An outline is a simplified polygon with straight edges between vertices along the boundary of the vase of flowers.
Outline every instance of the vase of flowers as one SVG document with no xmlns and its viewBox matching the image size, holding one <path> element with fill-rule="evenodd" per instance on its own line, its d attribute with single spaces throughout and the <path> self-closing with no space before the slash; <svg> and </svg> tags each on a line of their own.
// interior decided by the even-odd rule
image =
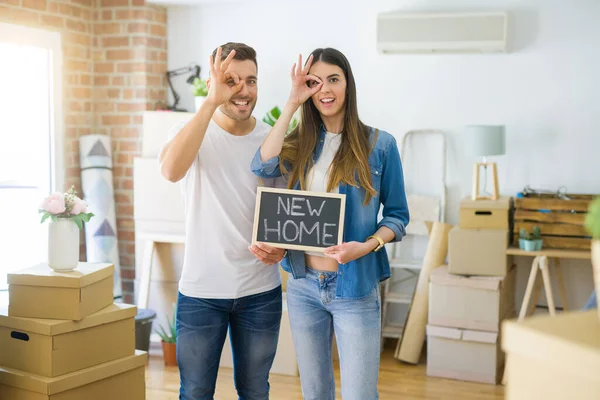
<svg viewBox="0 0 600 400">
<path fill-rule="evenodd" d="M 79 260 L 80 230 L 83 228 L 83 222 L 88 222 L 93 215 L 92 213 L 88 212 L 87 205 L 84 201 L 77 196 L 74 186 L 65 193 L 56 192 L 51 194 L 42 201 L 39 207 L 39 212 L 43 214 L 41 221 L 42 223 L 49 219 L 50 220 L 48 233 L 48 263 L 50 267 L 56 271 L 64 272 L 73 270 L 77 267 Z"/>
</svg>

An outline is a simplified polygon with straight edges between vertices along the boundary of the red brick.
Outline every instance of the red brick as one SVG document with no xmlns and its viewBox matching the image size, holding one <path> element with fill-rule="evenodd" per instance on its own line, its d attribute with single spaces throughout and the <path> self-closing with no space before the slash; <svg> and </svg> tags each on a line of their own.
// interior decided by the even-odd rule
<svg viewBox="0 0 600 400">
<path fill-rule="evenodd" d="M 71 16 L 76 18 L 80 18 L 85 20 L 86 13 L 84 12 L 85 10 L 80 7 L 67 4 L 61 4 L 57 4 L 61 14 L 68 16 Z M 54 7 L 54 3 L 50 3 L 49 7 L 50 7 L 51 11 Z"/>
<path fill-rule="evenodd" d="M 106 116 L 102 116 L 102 124 L 107 125 L 126 125 L 130 123 L 130 117 L 127 115 L 110 115 Z"/>
<path fill-rule="evenodd" d="M 122 290 L 124 295 L 126 294 L 130 294 L 134 292 L 134 282 L 129 280 L 122 280 Z M 122 265 L 132 265 L 133 261 L 133 256 L 131 256 L 127 255 L 122 258 L 124 262 L 120 264 Z M 132 254 L 130 253 L 124 253 L 127 254 Z"/>
<path fill-rule="evenodd" d="M 21 4 L 21 0 L 3 0 L 3 4 L 16 6 L 20 6 Z"/>
<path fill-rule="evenodd" d="M 117 64 L 117 72 L 124 73 L 138 72 L 142 72 L 146 70 L 147 66 L 143 63 L 141 62 L 137 62 L 139 63 L 121 63 Z"/>
<path fill-rule="evenodd" d="M 67 70 L 74 71 L 79 71 L 86 72 L 90 70 L 90 65 L 88 62 L 84 61 L 79 61 L 71 59 L 67 59 L 66 61 L 65 59 L 64 65 Z"/>
<path fill-rule="evenodd" d="M 112 63 L 95 63 L 94 66 L 94 71 L 97 73 L 113 73 L 115 70 L 115 65 Z"/>
<path fill-rule="evenodd" d="M 90 46 L 91 42 L 91 39 L 89 35 L 87 35 L 79 34 L 77 33 L 66 32 L 62 34 L 65 39 L 65 43 L 64 41 L 63 47 L 74 44 L 79 45 Z"/>
<path fill-rule="evenodd" d="M 122 291 L 123 293 L 122 300 L 124 304 L 135 304 L 133 292 L 128 292 L 123 290 L 123 284 L 122 286 Z M 125 265 L 122 260 L 126 260 L 128 259 L 124 256 L 120 256 L 120 260 L 121 264 L 119 265 Z"/>
<path fill-rule="evenodd" d="M 0 6 L 0 20 L 9 20 L 11 15 L 11 8 L 3 6 Z"/>
<path fill-rule="evenodd" d="M 66 28 L 71 30 L 74 31 L 83 32 L 87 32 L 89 27 L 85 24 L 81 22 L 70 19 L 66 19 Z"/>
<path fill-rule="evenodd" d="M 47 1 L 45 0 L 22 0 L 22 7 L 27 8 L 33 9 L 41 11 L 46 11 L 47 9 Z"/>
<path fill-rule="evenodd" d="M 139 128 L 135 127 L 116 127 L 111 129 L 111 133 L 110 134 L 112 138 L 137 138 L 141 135 L 140 134 Z"/>
<path fill-rule="evenodd" d="M 115 110 L 115 104 L 112 102 L 94 102 L 93 106 L 94 112 L 98 113 L 105 112 L 114 112 Z"/>
<path fill-rule="evenodd" d="M 125 6 L 129 6 L 130 0 L 101 0 L 101 7 L 114 7 Z"/>
<path fill-rule="evenodd" d="M 127 280 L 134 280 L 135 278 L 135 269 L 133 268 L 125 268 L 121 267 L 120 270 L 121 278 Z M 119 240 L 121 238 L 121 234 L 119 232 L 118 236 Z"/>
<path fill-rule="evenodd" d="M 68 104 L 67 111 L 72 112 L 79 112 L 83 111 L 82 102 L 76 101 L 69 101 Z"/>
<path fill-rule="evenodd" d="M 63 51 L 63 55 L 66 57 L 73 58 L 87 58 L 89 57 L 88 52 L 88 48 L 86 47 L 73 45 L 69 45 L 64 47 Z"/>
<path fill-rule="evenodd" d="M 129 60 L 132 58 L 133 54 L 132 50 L 126 49 L 122 49 L 118 50 L 107 50 L 106 53 L 106 59 L 109 60 L 121 61 L 122 60 Z"/>
<path fill-rule="evenodd" d="M 122 194 L 116 193 L 115 194 L 115 201 L 116 203 L 125 204 L 131 204 L 132 202 L 131 198 L 128 194 L 120 193 Z M 122 228 L 122 224 L 118 224 L 118 229 L 125 229 L 127 228 Z"/>
<path fill-rule="evenodd" d="M 122 76 L 114 76 L 116 77 L 112 77 L 111 82 L 112 85 L 117 86 L 121 86 L 125 85 L 125 82 L 126 78 Z"/>
<path fill-rule="evenodd" d="M 121 89 L 117 88 L 109 88 L 107 92 L 108 96 L 108 98 L 112 99 L 116 99 L 120 98 L 121 94 Z"/>
<path fill-rule="evenodd" d="M 88 7 L 92 7 L 94 0 L 70 0 L 72 4 L 73 3 L 79 5 Z"/>
<path fill-rule="evenodd" d="M 109 77 L 105 75 L 101 76 L 95 76 L 94 79 L 94 85 L 97 86 L 108 86 L 109 84 Z"/>
<path fill-rule="evenodd" d="M 107 21 L 111 21 L 114 19 L 113 14 L 114 16 L 113 10 L 103 10 L 102 13 L 102 20 Z"/>
<path fill-rule="evenodd" d="M 150 27 L 150 32 L 152 35 L 161 36 L 166 36 L 166 27 L 162 25 L 160 25 L 152 24 Z"/>
<path fill-rule="evenodd" d="M 44 26 L 61 29 L 63 28 L 65 23 L 64 18 L 58 16 L 48 15 L 41 15 L 41 20 L 42 26 Z"/>
<path fill-rule="evenodd" d="M 142 6 L 146 5 L 146 0 L 132 0 L 132 5 L 135 6 Z"/>
<path fill-rule="evenodd" d="M 124 189 L 133 190 L 133 179 L 129 178 L 123 178 L 121 179 L 120 180 L 120 187 Z M 134 154 L 119 154 L 119 158 L 120 160 L 123 156 L 124 157 L 128 160 L 127 164 L 129 165 L 134 163 L 133 162 Z"/>
<path fill-rule="evenodd" d="M 100 24 L 95 24 L 94 27 L 94 34 L 98 35 L 109 34 L 118 34 L 122 32 L 122 25 L 118 23 L 104 23 Z"/>
<path fill-rule="evenodd" d="M 91 75 L 86 74 L 82 74 L 80 77 L 80 84 L 85 85 L 91 85 L 92 80 L 91 79 Z"/>
<path fill-rule="evenodd" d="M 135 90 L 135 97 L 139 99 L 145 99 L 147 95 L 147 90 L 145 89 L 139 89 Z"/>
<path fill-rule="evenodd" d="M 155 9 L 153 14 L 153 19 L 158 22 L 165 24 L 167 23 L 167 13 L 165 9 Z"/>
<path fill-rule="evenodd" d="M 123 99 L 130 100 L 128 99 L 133 99 L 134 95 L 134 93 L 133 89 L 125 89 L 123 92 Z"/>
<path fill-rule="evenodd" d="M 12 10 L 12 20 L 19 23 L 28 24 L 35 24 L 39 23 L 40 15 L 37 13 L 16 8 Z"/>
<path fill-rule="evenodd" d="M 125 36 L 118 36 L 116 37 L 106 37 L 102 38 L 102 46 L 105 47 L 118 47 L 129 46 L 130 42 L 130 41 L 129 37 Z"/>
<path fill-rule="evenodd" d="M 123 218 L 125 217 L 117 219 L 117 229 L 134 229 L 135 225 L 133 218 Z M 123 198 L 127 198 L 132 199 L 133 195 L 132 191 L 126 190 L 119 190 L 115 190 L 115 195 Z M 129 202 L 130 203 L 134 202 L 131 199 Z M 119 202 L 118 199 L 114 201 Z"/>
<path fill-rule="evenodd" d="M 135 236 L 134 231 L 130 230 L 118 230 L 117 236 L 119 241 L 135 241 Z M 117 204 L 117 213 L 121 213 L 119 211 L 120 204 Z M 131 207 L 131 210 L 133 210 L 133 207 Z M 131 206 L 126 206 L 129 207 Z"/>
<path fill-rule="evenodd" d="M 119 140 L 118 144 L 118 148 L 120 152 L 137 152 L 138 150 L 138 145 L 137 140 Z"/>
<path fill-rule="evenodd" d="M 92 110 L 92 103 L 90 102 L 84 102 L 84 111 L 87 112 L 91 112 Z"/>
<path fill-rule="evenodd" d="M 147 76 L 147 84 L 153 86 L 161 86 L 164 84 L 163 80 L 163 76 L 153 76 L 149 75 L 151 76 Z"/>
<path fill-rule="evenodd" d="M 127 10 L 116 10 L 116 19 L 121 20 L 142 20 L 146 21 L 151 19 L 151 11 L 143 9 L 129 9 Z"/>
<path fill-rule="evenodd" d="M 86 99 L 91 97 L 91 93 L 92 93 L 90 88 L 72 88 L 72 96 L 77 99 Z"/>
<path fill-rule="evenodd" d="M 141 125 L 143 122 L 143 116 L 139 115 L 134 115 L 133 118 L 133 123 Z"/>
<path fill-rule="evenodd" d="M 149 30 L 149 25 L 144 23 L 130 23 L 127 28 L 128 33 L 147 33 Z"/>
<path fill-rule="evenodd" d="M 71 127 L 67 127 L 65 130 L 66 137 L 68 140 L 71 139 L 75 139 L 77 136 L 77 128 Z M 72 142 L 76 144 L 78 143 L 76 142 Z"/>
<path fill-rule="evenodd" d="M 141 103 L 121 103 L 117 105 L 117 110 L 120 112 L 131 112 L 144 111 L 146 107 L 145 108 L 145 104 Z"/>
</svg>

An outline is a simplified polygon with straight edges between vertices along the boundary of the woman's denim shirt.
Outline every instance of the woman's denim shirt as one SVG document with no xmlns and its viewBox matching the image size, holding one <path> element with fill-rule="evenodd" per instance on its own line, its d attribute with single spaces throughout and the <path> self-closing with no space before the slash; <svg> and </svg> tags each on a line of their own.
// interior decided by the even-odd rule
<svg viewBox="0 0 600 400">
<path fill-rule="evenodd" d="M 399 152 L 395 138 L 387 132 L 379 131 L 376 144 L 370 154 L 368 161 L 371 174 L 372 184 L 377 193 L 365 207 L 364 203 L 365 189 L 340 183 L 338 193 L 346 195 L 346 206 L 344 224 L 343 242 L 359 241 L 364 242 L 368 236 L 372 235 L 382 226 L 386 226 L 396 234 L 392 242 L 400 241 L 404 237 L 406 227 L 409 222 L 409 212 L 405 193 L 403 173 Z M 370 294 L 378 283 L 390 277 L 390 267 L 385 247 L 377 252 L 371 252 L 362 257 L 344 264 L 339 263 L 336 298 L 361 298 Z M 251 166 L 253 173 L 262 178 L 274 178 L 282 175 L 279 165 L 280 160 L 279 155 L 263 162 L 258 148 Z M 306 276 L 305 251 L 289 250 L 281 264 L 283 269 L 292 274 L 295 279 Z M 313 157 L 315 163 L 322 152 L 326 128 L 321 124 L 320 135 Z M 377 223 L 381 205 L 383 205 L 382 219 Z M 374 139 L 374 130 L 371 128 L 371 144 Z M 299 182 L 293 189 L 300 190 Z"/>
</svg>

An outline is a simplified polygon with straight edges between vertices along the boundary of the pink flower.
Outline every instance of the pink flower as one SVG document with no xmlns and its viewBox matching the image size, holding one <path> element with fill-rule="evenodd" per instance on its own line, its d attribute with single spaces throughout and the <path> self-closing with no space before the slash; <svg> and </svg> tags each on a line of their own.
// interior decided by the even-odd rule
<svg viewBox="0 0 600 400">
<path fill-rule="evenodd" d="M 55 215 L 60 214 L 65 212 L 66 208 L 63 193 L 55 192 L 43 200 L 40 206 L 40 210 L 41 209 Z"/>
<path fill-rule="evenodd" d="M 71 210 L 71 215 L 78 215 L 78 214 L 87 212 L 87 206 L 86 202 L 81 199 L 77 197 L 74 197 L 74 204 Z"/>
</svg>

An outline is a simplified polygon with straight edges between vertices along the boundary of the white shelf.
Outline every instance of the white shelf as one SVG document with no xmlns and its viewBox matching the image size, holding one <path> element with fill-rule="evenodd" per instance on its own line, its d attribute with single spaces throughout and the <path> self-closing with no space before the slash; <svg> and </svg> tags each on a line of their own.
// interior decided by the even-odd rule
<svg viewBox="0 0 600 400">
<path fill-rule="evenodd" d="M 403 326 L 388 324 L 390 325 L 384 326 L 384 327 L 382 331 L 382 336 L 388 338 L 401 338 L 402 336 L 404 327 Z"/>
<path fill-rule="evenodd" d="M 395 259 L 391 259 L 390 262 L 390 267 L 393 268 L 407 269 L 414 270 L 420 270 L 422 267 L 422 260 L 411 260 Z"/>
<path fill-rule="evenodd" d="M 385 296 L 384 301 L 389 302 L 387 303 L 406 304 L 411 304 L 413 295 L 408 293 L 407 293 L 388 292 Z"/>
</svg>

